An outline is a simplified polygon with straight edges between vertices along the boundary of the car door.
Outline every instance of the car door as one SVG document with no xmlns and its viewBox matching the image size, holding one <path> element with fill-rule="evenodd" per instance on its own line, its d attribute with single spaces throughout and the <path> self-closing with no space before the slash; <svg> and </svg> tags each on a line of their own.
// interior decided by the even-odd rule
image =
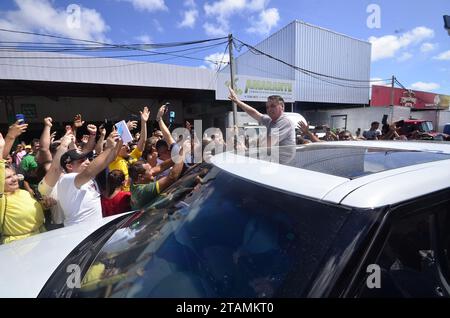
<svg viewBox="0 0 450 318">
<path fill-rule="evenodd" d="M 450 203 L 448 191 L 444 191 L 392 208 L 385 217 L 383 224 L 373 242 L 365 260 L 359 271 L 349 293 L 345 296 L 356 297 L 384 297 L 433 298 L 450 297 Z"/>
</svg>

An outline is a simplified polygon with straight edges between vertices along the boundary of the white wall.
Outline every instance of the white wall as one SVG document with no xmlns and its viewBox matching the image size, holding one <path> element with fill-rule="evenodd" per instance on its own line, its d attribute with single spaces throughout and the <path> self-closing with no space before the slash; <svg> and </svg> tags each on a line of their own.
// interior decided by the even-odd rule
<svg viewBox="0 0 450 318">
<path fill-rule="evenodd" d="M 437 131 L 442 132 L 444 132 L 443 131 L 445 124 L 449 124 L 450 122 L 450 111 L 440 111 L 439 114 L 438 120 Z"/>
</svg>

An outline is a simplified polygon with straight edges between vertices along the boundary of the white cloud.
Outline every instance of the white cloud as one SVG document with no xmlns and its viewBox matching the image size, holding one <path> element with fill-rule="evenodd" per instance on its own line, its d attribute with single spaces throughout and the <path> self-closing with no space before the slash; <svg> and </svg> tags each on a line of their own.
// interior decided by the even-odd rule
<svg viewBox="0 0 450 318">
<path fill-rule="evenodd" d="M 412 58 L 413 56 L 412 54 L 408 52 L 404 52 L 398 59 L 397 57 L 397 61 L 402 62 L 406 61 Z"/>
<path fill-rule="evenodd" d="M 428 82 L 430 83 L 420 82 L 416 82 L 411 85 L 412 90 L 413 89 L 425 91 L 432 91 L 440 88 L 440 85 L 436 83 Z"/>
<path fill-rule="evenodd" d="M 420 50 L 424 53 L 435 50 L 437 48 L 437 44 L 430 43 L 426 42 L 428 43 L 423 43 L 421 46 Z"/>
<path fill-rule="evenodd" d="M 191 8 L 195 8 L 196 6 L 195 0 L 185 0 L 184 2 L 184 6 Z"/>
<path fill-rule="evenodd" d="M 257 33 L 262 35 L 266 35 L 269 34 L 273 27 L 276 27 L 280 18 L 280 16 L 277 8 L 270 8 L 270 9 L 264 10 L 260 12 L 259 16 L 259 20 L 253 21 L 251 27 L 247 28 L 247 32 L 252 33 Z"/>
<path fill-rule="evenodd" d="M 278 10 L 274 8 L 267 10 L 265 9 L 270 0 L 219 0 L 211 3 L 205 3 L 203 7 L 207 18 L 210 18 L 216 20 L 213 22 L 206 22 L 203 27 L 207 35 L 212 36 L 222 36 L 230 33 L 230 18 L 234 15 L 238 14 L 246 18 L 250 15 L 257 13 L 259 14 L 260 20 L 253 22 L 250 29 L 255 28 L 259 26 L 263 28 L 264 30 L 271 29 L 273 23 L 267 20 L 270 16 L 274 17 L 275 9 L 278 14 Z"/>
<path fill-rule="evenodd" d="M 433 59 L 442 60 L 450 60 L 450 50 L 449 50 L 445 52 L 443 52 L 437 56 L 433 57 Z"/>
<path fill-rule="evenodd" d="M 110 28 L 104 21 L 100 13 L 93 9 L 86 8 L 80 6 L 79 17 L 71 12 L 70 14 L 66 12 L 66 7 L 60 8 L 53 7 L 53 2 L 46 0 L 15 0 L 18 9 L 10 11 L 3 12 L 0 19 L 0 28 L 57 35 L 66 37 L 104 42 L 108 41 L 105 34 Z M 33 40 L 43 42 L 50 39 L 31 35 L 24 35 L 2 32 L 2 40 L 7 41 L 29 41 Z M 79 23 L 72 23 L 79 20 Z M 76 20 L 72 19 L 76 16 Z"/>
<path fill-rule="evenodd" d="M 205 62 L 207 67 L 213 70 L 217 70 L 219 65 L 219 64 L 223 67 L 229 63 L 229 57 L 228 53 L 222 53 L 218 52 L 212 54 L 205 57 Z"/>
<path fill-rule="evenodd" d="M 156 30 L 161 33 L 164 32 L 164 29 L 160 23 L 157 19 L 153 19 L 153 24 Z"/>
<path fill-rule="evenodd" d="M 127 2 L 132 3 L 133 7 L 138 10 L 141 11 L 146 11 L 150 12 L 159 11 L 167 11 L 168 9 L 166 5 L 164 0 L 117 0 L 115 1 Z"/>
<path fill-rule="evenodd" d="M 209 36 L 216 37 L 222 37 L 228 35 L 229 26 L 228 23 L 224 23 L 219 25 L 215 25 L 210 23 L 204 23 L 203 26 L 204 29 L 206 34 Z"/>
<path fill-rule="evenodd" d="M 134 37 L 134 39 L 135 39 L 141 43 L 147 44 L 152 43 L 151 37 L 149 35 L 145 34 L 142 35 Z"/>
<path fill-rule="evenodd" d="M 412 30 L 407 32 L 400 36 L 391 35 L 387 35 L 379 38 L 375 37 L 370 37 L 368 41 L 372 43 L 372 61 L 375 61 L 383 59 L 390 58 L 394 57 L 400 49 L 405 49 L 409 47 L 420 43 L 427 39 L 434 38 L 434 31 L 431 29 L 421 26 L 422 27 L 417 27 Z"/>
<path fill-rule="evenodd" d="M 184 17 L 182 22 L 180 22 L 178 26 L 180 27 L 184 27 L 193 28 L 198 17 L 199 13 L 197 9 L 191 9 L 184 12 Z"/>
</svg>

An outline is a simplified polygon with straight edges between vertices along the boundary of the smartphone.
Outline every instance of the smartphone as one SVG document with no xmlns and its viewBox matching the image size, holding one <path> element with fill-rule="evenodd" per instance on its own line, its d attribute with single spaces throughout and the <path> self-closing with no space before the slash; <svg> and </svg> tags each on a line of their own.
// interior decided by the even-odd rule
<svg viewBox="0 0 450 318">
<path fill-rule="evenodd" d="M 16 114 L 15 117 L 16 117 L 16 121 L 17 121 L 19 125 L 21 125 L 25 123 L 25 116 L 22 114 Z"/>
<path fill-rule="evenodd" d="M 175 111 L 170 111 L 169 116 L 169 121 L 172 125 L 174 123 L 175 117 Z"/>
</svg>

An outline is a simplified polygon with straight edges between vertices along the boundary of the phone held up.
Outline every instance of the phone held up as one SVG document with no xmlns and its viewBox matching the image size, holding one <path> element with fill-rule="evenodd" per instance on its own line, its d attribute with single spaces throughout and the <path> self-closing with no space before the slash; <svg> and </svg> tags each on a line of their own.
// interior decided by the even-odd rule
<svg viewBox="0 0 450 318">
<path fill-rule="evenodd" d="M 25 116 L 22 114 L 17 114 L 15 115 L 17 123 L 20 125 L 24 124 L 25 122 Z"/>
</svg>

